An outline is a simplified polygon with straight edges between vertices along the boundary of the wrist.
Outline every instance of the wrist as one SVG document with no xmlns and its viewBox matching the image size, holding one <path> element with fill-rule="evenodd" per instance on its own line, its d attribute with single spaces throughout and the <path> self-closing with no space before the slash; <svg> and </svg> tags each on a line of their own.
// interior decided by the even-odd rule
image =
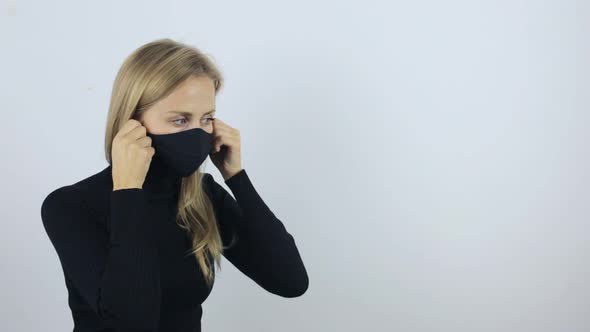
<svg viewBox="0 0 590 332">
<path fill-rule="evenodd" d="M 113 184 L 113 191 L 117 190 L 126 189 L 144 189 L 141 187 L 143 187 L 142 185 L 134 184 Z"/>
<path fill-rule="evenodd" d="M 228 172 L 223 173 L 222 175 L 224 179 L 224 181 L 227 181 L 235 175 L 242 171 L 244 169 L 242 168 L 239 169 L 234 171 Z"/>
</svg>

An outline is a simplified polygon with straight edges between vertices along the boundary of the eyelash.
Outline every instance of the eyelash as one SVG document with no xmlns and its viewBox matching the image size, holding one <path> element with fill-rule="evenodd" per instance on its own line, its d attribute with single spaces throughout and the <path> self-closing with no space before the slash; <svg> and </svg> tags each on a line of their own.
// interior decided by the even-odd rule
<svg viewBox="0 0 590 332">
<path fill-rule="evenodd" d="M 184 116 L 183 118 L 174 120 L 172 122 L 179 125 L 183 125 L 182 124 L 178 124 L 176 121 L 182 120 L 186 120 L 188 121 Z M 206 119 L 211 120 L 215 119 L 215 117 L 209 117 Z"/>
</svg>

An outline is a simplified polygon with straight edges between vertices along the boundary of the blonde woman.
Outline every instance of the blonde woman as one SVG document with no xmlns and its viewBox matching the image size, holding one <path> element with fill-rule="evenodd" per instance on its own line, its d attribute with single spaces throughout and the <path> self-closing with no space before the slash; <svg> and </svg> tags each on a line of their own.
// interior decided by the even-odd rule
<svg viewBox="0 0 590 332">
<path fill-rule="evenodd" d="M 44 200 L 41 207 L 43 225 L 61 263 L 76 331 L 200 331 L 202 311 L 201 305 L 209 295 L 213 286 L 216 266 L 220 269 L 220 258 L 222 254 L 238 269 L 267 291 L 283 297 L 299 297 L 308 289 L 308 276 L 294 240 L 256 191 L 241 162 L 240 131 L 215 117 L 215 98 L 223 83 L 222 75 L 211 60 L 196 48 L 170 39 L 159 39 L 139 47 L 123 63 L 114 82 L 106 127 L 105 156 L 109 165 L 101 171 L 75 183 L 55 189 Z M 210 174 L 200 171 L 208 155 L 235 196 L 231 196 Z"/>
</svg>

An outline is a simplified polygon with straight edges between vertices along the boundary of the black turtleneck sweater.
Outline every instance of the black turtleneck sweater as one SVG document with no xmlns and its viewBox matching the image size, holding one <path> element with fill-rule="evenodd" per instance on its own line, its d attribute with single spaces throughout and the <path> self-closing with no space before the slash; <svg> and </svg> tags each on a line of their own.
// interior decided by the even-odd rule
<svg viewBox="0 0 590 332">
<path fill-rule="evenodd" d="M 201 305 L 211 292 L 205 281 L 195 256 L 190 253 L 192 246 L 190 236 L 176 224 L 177 200 L 182 179 L 171 175 L 154 157 L 142 188 L 113 189 L 111 166 L 78 182 L 55 189 L 44 200 L 41 207 L 42 222 L 61 264 L 68 293 L 68 302 L 74 322 L 74 332 L 89 331 L 200 331 L 202 311 Z M 308 288 L 308 276 L 294 240 L 256 191 L 246 171 L 242 170 L 225 181 L 235 197 L 231 196 L 209 173 L 204 173 L 202 187 L 212 202 L 224 246 L 229 246 L 234 235 L 238 240 L 222 254 L 239 270 L 267 291 L 283 297 L 296 297 L 302 295 Z"/>
</svg>

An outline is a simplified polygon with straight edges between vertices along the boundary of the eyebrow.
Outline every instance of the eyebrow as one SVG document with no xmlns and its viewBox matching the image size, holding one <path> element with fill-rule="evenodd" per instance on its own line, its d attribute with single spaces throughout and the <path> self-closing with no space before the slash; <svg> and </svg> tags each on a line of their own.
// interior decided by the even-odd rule
<svg viewBox="0 0 590 332">
<path fill-rule="evenodd" d="M 192 116 L 193 114 L 193 113 L 185 111 L 177 110 L 171 110 L 166 112 L 167 113 L 171 113 L 180 114 L 186 116 Z M 213 109 L 203 114 L 204 115 L 210 114 L 216 112 L 216 109 Z"/>
</svg>

